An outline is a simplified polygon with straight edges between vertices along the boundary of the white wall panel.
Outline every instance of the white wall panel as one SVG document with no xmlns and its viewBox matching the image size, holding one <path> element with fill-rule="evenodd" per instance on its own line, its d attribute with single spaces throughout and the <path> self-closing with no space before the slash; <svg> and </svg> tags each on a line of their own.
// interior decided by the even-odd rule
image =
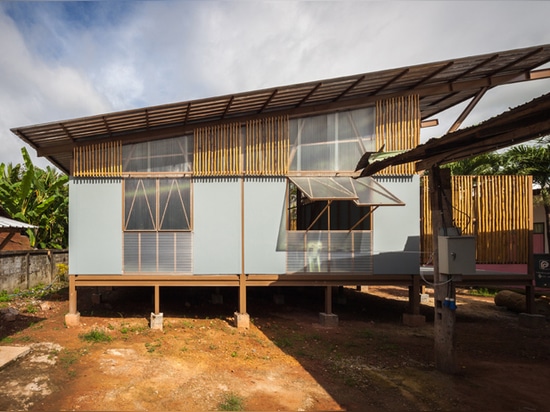
<svg viewBox="0 0 550 412">
<path fill-rule="evenodd" d="M 122 274 L 122 183 L 119 179 L 71 179 L 69 183 L 69 274 Z"/>
<path fill-rule="evenodd" d="M 373 213 L 373 234 L 374 274 L 419 274 L 420 238 L 420 200 L 419 177 L 415 175 L 410 177 L 377 177 L 376 180 L 392 193 L 405 203 L 405 206 L 381 206 Z"/>
<path fill-rule="evenodd" d="M 286 258 L 286 252 L 276 252 L 281 214 L 285 212 L 286 178 L 258 178 L 256 179 L 247 179 L 244 190 L 245 202 L 245 272 L 251 274 L 285 274 Z"/>
<path fill-rule="evenodd" d="M 198 274 L 241 274 L 241 184 L 238 179 L 230 178 L 208 179 L 194 179 L 193 188 L 193 210 L 194 252 L 193 273 Z"/>
</svg>

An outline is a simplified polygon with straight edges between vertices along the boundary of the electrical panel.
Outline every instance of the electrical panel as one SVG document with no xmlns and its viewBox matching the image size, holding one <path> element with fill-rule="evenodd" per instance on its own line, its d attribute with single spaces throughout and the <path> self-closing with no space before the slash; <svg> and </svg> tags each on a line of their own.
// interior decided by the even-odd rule
<svg viewBox="0 0 550 412">
<path fill-rule="evenodd" d="M 476 264 L 475 260 L 476 254 L 475 237 L 471 236 L 438 236 L 438 246 L 439 272 L 443 274 L 454 275 L 476 274 Z"/>
</svg>

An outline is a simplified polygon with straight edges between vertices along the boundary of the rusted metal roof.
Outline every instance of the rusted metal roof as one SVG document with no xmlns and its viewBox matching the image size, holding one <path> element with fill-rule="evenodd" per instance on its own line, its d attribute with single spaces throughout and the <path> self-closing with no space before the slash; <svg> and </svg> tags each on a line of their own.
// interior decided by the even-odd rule
<svg viewBox="0 0 550 412">
<path fill-rule="evenodd" d="M 505 112 L 478 125 L 450 133 L 442 137 L 431 139 L 427 142 L 401 154 L 365 165 L 364 158 L 359 162 L 364 168 L 361 172 L 361 176 L 369 176 L 389 166 L 412 162 L 417 162 L 416 167 L 418 171 L 427 169 L 434 165 L 441 165 L 466 158 L 493 151 L 531 140 L 550 135 L 550 93 Z"/>
<path fill-rule="evenodd" d="M 63 171 L 69 172 L 73 146 L 100 140 L 120 140 L 127 142 L 150 140 L 176 136 L 191 132 L 196 127 L 232 121 L 242 121 L 260 116 L 277 115 L 301 116 L 368 106 L 380 99 L 412 94 L 418 94 L 420 98 L 421 118 L 427 119 L 438 113 L 474 97 L 484 90 L 503 84 L 531 79 L 537 76 L 548 76 L 548 70 L 532 72 L 537 68 L 550 61 L 550 44 L 532 47 L 368 73 L 209 98 L 104 114 L 11 129 L 16 135 L 36 149 L 39 156 L 45 156 Z"/>
</svg>

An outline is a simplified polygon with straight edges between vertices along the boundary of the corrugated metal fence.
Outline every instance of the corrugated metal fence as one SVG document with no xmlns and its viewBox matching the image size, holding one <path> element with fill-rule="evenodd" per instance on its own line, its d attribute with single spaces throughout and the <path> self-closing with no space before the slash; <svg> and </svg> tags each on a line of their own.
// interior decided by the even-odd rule
<svg viewBox="0 0 550 412">
<path fill-rule="evenodd" d="M 527 264 L 529 257 L 529 244 L 532 231 L 533 209 L 532 204 L 532 176 L 502 176 L 452 176 L 452 199 L 453 221 L 454 225 L 460 228 L 464 235 L 474 235 L 476 239 L 476 262 L 487 264 Z M 428 178 L 423 176 L 421 200 L 422 204 L 421 235 L 422 263 L 431 263 L 433 250 L 432 244 L 431 212 L 428 189 Z"/>
</svg>

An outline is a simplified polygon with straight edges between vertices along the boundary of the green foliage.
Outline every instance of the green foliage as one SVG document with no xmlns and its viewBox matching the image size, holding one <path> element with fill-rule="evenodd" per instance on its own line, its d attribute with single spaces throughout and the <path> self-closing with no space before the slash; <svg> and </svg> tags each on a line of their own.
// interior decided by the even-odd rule
<svg viewBox="0 0 550 412">
<path fill-rule="evenodd" d="M 500 154 L 494 153 L 487 153 L 478 156 L 451 163 L 444 167 L 451 169 L 451 175 L 486 175 L 499 174 L 502 167 L 503 160 Z"/>
<path fill-rule="evenodd" d="M 45 249 L 49 248 L 56 249 L 68 248 L 68 177 L 57 172 L 52 168 L 48 167 L 44 170 L 34 166 L 26 149 L 22 147 L 24 165 L 0 164 L 0 205 L 14 219 L 37 226 L 37 229 L 27 229 L 31 247 Z"/>
<path fill-rule="evenodd" d="M 218 409 L 222 411 L 240 411 L 244 410 L 244 399 L 237 395 L 233 393 L 226 393 L 223 400 L 218 406 Z"/>
<path fill-rule="evenodd" d="M 97 329 L 94 329 L 90 331 L 90 332 L 82 334 L 79 335 L 79 338 L 84 341 L 89 342 L 95 343 L 102 342 L 110 342 L 113 338 L 110 336 L 105 332 L 101 330 Z"/>
</svg>

